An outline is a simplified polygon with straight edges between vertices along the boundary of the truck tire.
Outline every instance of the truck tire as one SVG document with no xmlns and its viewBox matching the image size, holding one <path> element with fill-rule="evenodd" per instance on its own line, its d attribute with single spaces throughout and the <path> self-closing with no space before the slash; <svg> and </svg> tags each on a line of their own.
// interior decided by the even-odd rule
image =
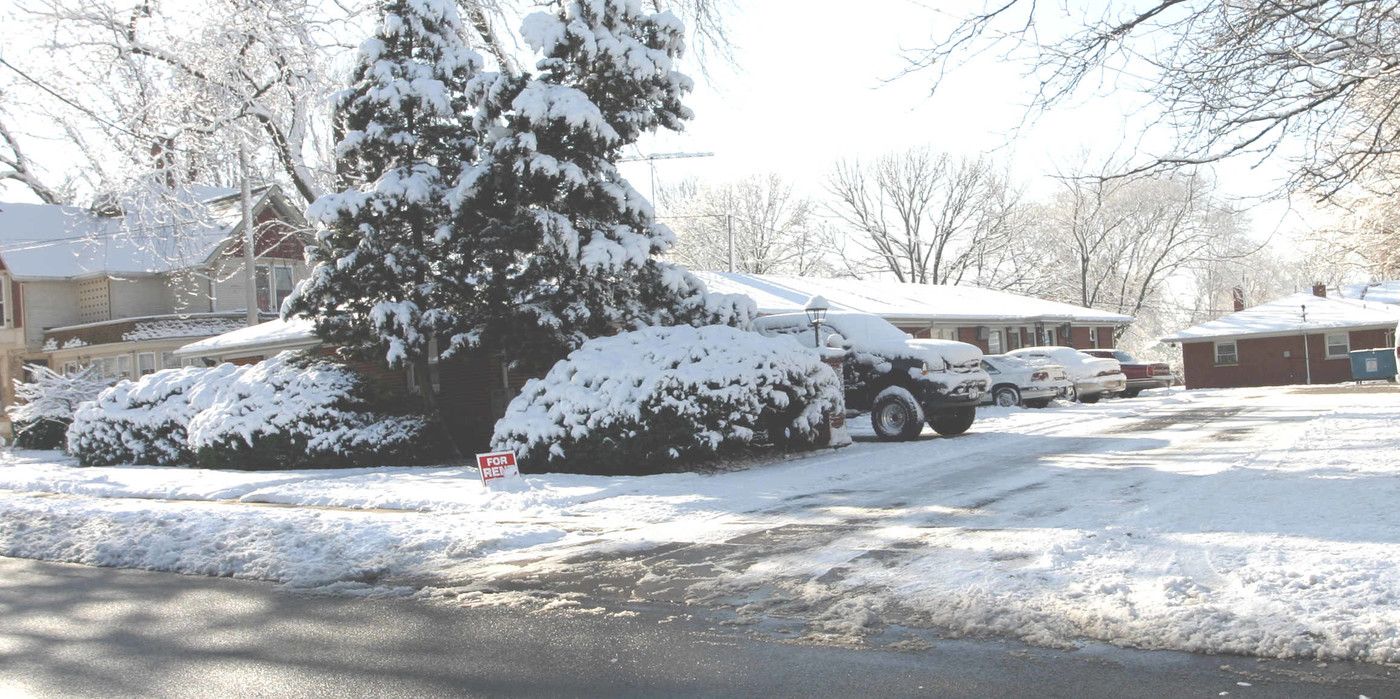
<svg viewBox="0 0 1400 699">
<path fill-rule="evenodd" d="M 976 413 L 976 407 L 969 406 L 940 411 L 930 415 L 928 423 L 931 428 L 941 436 L 950 437 L 960 435 L 967 431 L 975 421 Z"/>
<path fill-rule="evenodd" d="M 907 441 L 917 437 L 923 425 L 921 408 L 907 391 L 887 390 L 878 395 L 871 412 L 871 423 L 878 437 L 884 441 Z"/>
<path fill-rule="evenodd" d="M 993 401 L 995 405 L 1002 407 L 1014 407 L 1021 404 L 1021 397 L 1019 391 L 1016 387 L 1008 385 L 1003 385 L 995 388 L 993 392 Z"/>
</svg>

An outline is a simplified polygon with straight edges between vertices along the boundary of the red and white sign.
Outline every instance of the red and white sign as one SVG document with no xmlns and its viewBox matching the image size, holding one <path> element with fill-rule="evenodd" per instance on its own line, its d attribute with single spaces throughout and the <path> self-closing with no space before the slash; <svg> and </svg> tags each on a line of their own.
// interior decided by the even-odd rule
<svg viewBox="0 0 1400 699">
<path fill-rule="evenodd" d="M 481 477 L 485 485 L 494 480 L 516 478 L 520 475 L 517 466 L 516 458 L 513 452 L 506 451 L 480 454 L 476 454 Z"/>
</svg>

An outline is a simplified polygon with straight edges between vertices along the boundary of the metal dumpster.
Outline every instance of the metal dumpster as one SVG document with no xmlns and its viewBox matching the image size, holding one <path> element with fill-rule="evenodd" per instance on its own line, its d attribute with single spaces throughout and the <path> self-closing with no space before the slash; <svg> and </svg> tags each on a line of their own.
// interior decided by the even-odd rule
<svg viewBox="0 0 1400 699">
<path fill-rule="evenodd" d="M 1358 350 L 1350 351 L 1350 356 L 1353 378 L 1358 381 L 1365 380 L 1384 379 L 1395 380 L 1397 373 L 1397 364 L 1396 351 L 1393 347 L 1380 349 Z"/>
</svg>

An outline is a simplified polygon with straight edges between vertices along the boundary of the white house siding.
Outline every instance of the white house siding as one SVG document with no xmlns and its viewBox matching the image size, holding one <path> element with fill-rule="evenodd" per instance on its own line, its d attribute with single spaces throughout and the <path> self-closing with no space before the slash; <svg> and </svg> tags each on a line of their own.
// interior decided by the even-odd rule
<svg viewBox="0 0 1400 699">
<path fill-rule="evenodd" d="M 43 343 L 43 335 L 46 328 L 67 326 L 83 322 L 80 318 L 79 289 L 81 282 L 63 281 L 32 281 L 22 283 L 23 324 L 24 342 L 29 348 L 39 348 Z"/>
<path fill-rule="evenodd" d="M 169 296 L 163 277 L 153 276 L 149 277 L 125 278 L 113 278 L 109 286 L 111 319 L 165 314 L 170 313 Z"/>
</svg>

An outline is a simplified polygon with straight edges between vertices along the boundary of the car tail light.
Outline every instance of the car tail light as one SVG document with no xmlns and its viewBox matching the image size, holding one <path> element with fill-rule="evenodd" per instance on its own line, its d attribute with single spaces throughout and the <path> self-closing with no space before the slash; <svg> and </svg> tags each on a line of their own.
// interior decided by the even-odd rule
<svg viewBox="0 0 1400 699">
<path fill-rule="evenodd" d="M 1047 380 L 1049 376 L 1048 372 L 1044 371 L 1038 371 L 1033 373 L 1031 377 L 1033 381 L 1040 381 Z"/>
<path fill-rule="evenodd" d="M 1169 367 L 1163 366 L 1155 367 L 1154 366 L 1152 374 L 1156 375 L 1168 375 L 1171 373 Z"/>
</svg>

